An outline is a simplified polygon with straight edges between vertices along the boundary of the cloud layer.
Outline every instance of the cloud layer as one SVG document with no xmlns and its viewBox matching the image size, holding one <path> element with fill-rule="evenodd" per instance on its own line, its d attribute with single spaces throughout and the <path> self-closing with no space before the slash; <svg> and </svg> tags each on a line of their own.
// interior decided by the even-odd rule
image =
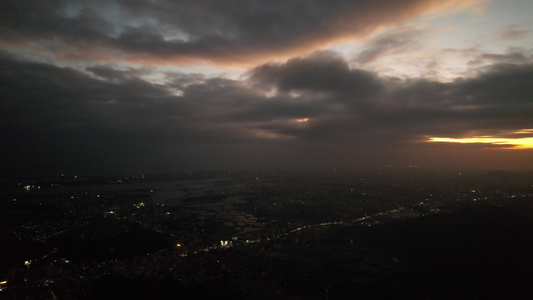
<svg viewBox="0 0 533 300">
<path fill-rule="evenodd" d="M 75 172 L 74 166 L 84 166 L 86 172 L 94 173 L 138 169 L 208 168 L 304 165 L 413 163 L 430 162 L 432 158 L 463 153 L 457 164 L 467 159 L 490 160 L 492 154 L 479 155 L 479 150 L 487 145 L 437 147 L 426 142 L 429 137 L 460 137 L 491 135 L 532 137 L 533 131 L 517 131 L 533 128 L 533 64 L 496 64 L 476 76 L 445 83 L 421 79 L 402 81 L 350 67 L 346 59 L 333 52 L 318 52 L 309 56 L 293 58 L 283 63 L 268 63 L 252 68 L 243 79 L 207 78 L 195 74 L 166 73 L 165 84 L 152 83 L 142 78 L 143 72 L 137 69 L 120 69 L 103 65 L 83 71 L 24 60 L 5 53 L 0 56 L 0 89 L 2 93 L 0 105 L 0 125 L 2 138 L 10 145 L 0 149 L 3 172 L 41 172 L 65 169 Z M 432 159 L 434 164 L 442 165 L 442 161 Z"/>
<path fill-rule="evenodd" d="M 2 22 L 0 34 L 7 45 L 26 45 L 29 51 L 37 51 L 59 59 L 96 60 L 100 61 L 119 60 L 141 63 L 155 63 L 166 64 L 200 59 L 220 63 L 233 63 L 261 59 L 274 55 L 308 53 L 333 43 L 355 37 L 362 37 L 378 29 L 450 7 L 465 7 L 482 1 L 478 0 L 461 1 L 453 0 L 418 0 L 398 1 L 394 0 L 360 1 L 347 0 L 323 1 L 276 0 L 264 2 L 259 0 L 241 1 L 177 1 L 173 0 L 143 1 L 41 1 L 10 1 L 0 2 L 0 18 Z"/>
<path fill-rule="evenodd" d="M 0 174 L 55 174 L 62 172 L 96 174 L 204 169 L 304 166 L 347 166 L 352 167 L 417 164 L 431 166 L 526 167 L 533 164 L 531 150 L 509 150 L 513 144 L 456 143 L 468 138 L 478 141 L 516 139 L 525 141 L 533 135 L 533 54 L 527 17 L 505 18 L 508 5 L 481 0 L 425 0 L 245 1 L 197 1 L 143 0 L 121 1 L 8 0 L 0 2 L 0 132 L 5 144 L 0 149 Z M 494 3 L 498 14 L 489 16 Z"/>
</svg>

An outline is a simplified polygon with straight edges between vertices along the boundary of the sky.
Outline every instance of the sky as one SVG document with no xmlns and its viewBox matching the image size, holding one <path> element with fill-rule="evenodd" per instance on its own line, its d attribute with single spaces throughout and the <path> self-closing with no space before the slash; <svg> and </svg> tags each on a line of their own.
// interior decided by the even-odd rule
<svg viewBox="0 0 533 300">
<path fill-rule="evenodd" d="M 201 170 L 302 167 L 317 168 L 340 166 L 352 169 L 389 166 L 417 166 L 433 168 L 533 169 L 533 18 L 533 1 L 513 0 L 344 0 L 321 1 L 315 0 L 217 0 L 43 1 L 6 0 L 0 2 L 0 152 L 0 175 L 5 176 L 55 175 L 60 173 L 93 175 Z"/>
</svg>

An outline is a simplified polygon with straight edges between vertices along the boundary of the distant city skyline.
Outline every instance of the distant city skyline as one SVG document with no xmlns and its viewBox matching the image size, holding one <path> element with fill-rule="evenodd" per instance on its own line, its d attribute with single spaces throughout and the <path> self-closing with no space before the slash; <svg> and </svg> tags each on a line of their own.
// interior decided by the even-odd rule
<svg viewBox="0 0 533 300">
<path fill-rule="evenodd" d="M 179 170 L 341 166 L 354 169 L 387 165 L 415 165 L 434 168 L 533 168 L 533 21 L 530 16 L 532 1 L 475 0 L 347 1 L 71 1 L 47 1 L 1 1 L 0 9 L 0 125 L 3 144 L 0 148 L 0 175 L 105 174 L 163 172 Z"/>
</svg>

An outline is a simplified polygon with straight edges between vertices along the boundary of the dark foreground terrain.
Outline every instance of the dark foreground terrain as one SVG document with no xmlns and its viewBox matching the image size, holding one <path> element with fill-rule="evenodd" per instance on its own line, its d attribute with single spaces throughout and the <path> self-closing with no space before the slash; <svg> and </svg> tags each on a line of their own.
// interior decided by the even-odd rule
<svg viewBox="0 0 533 300">
<path fill-rule="evenodd" d="M 439 177 L 386 175 L 380 172 L 377 176 L 349 177 L 337 174 L 265 176 L 235 175 L 231 178 L 203 177 L 179 181 L 174 185 L 184 196 L 163 203 L 152 201 L 153 189 L 143 190 L 103 192 L 72 190 L 59 190 L 20 193 L 15 190 L 3 197 L 2 225 L 0 249 L 0 299 L 359 299 L 530 299 L 533 294 L 533 254 L 532 179 L 529 173 L 518 176 L 498 172 L 468 177 Z"/>
<path fill-rule="evenodd" d="M 211 255 L 225 267 L 224 276 L 209 278 L 204 282 L 186 285 L 173 281 L 155 279 L 145 280 L 111 276 L 98 279 L 89 298 L 100 299 L 114 299 L 124 296 L 141 299 L 174 299 L 179 296 L 188 299 L 202 299 L 210 297 L 229 299 L 390 299 L 398 298 L 413 299 L 529 299 L 533 293 L 532 261 L 533 241 L 533 224 L 532 219 L 517 215 L 503 208 L 476 206 L 455 212 L 392 222 L 370 227 L 330 226 L 308 238 L 305 244 L 294 243 L 289 239 L 255 245 L 244 248 L 213 251 Z"/>
</svg>

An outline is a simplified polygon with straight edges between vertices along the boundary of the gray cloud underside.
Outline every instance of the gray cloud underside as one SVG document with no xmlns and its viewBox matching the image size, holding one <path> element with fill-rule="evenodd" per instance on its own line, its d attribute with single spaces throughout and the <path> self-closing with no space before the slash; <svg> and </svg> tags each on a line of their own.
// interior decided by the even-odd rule
<svg viewBox="0 0 533 300">
<path fill-rule="evenodd" d="M 105 56 L 114 55 L 121 57 L 146 59 L 151 57 L 156 59 L 193 57 L 214 60 L 238 60 L 247 55 L 260 55 L 292 49 L 307 49 L 315 44 L 330 41 L 342 37 L 368 33 L 380 26 L 394 24 L 420 15 L 447 1 L 431 1 L 415 0 L 403 1 L 389 0 L 367 1 L 340 0 L 330 1 L 290 1 L 286 0 L 264 1 L 257 0 L 241 1 L 66 1 L 55 0 L 44 1 L 0 1 L 0 18 L 2 22 L 0 29 L 0 39 L 12 43 L 23 43 L 27 41 L 39 41 L 41 50 L 45 49 L 58 55 L 82 58 L 88 51 Z"/>
<path fill-rule="evenodd" d="M 416 49 L 421 47 L 420 42 L 416 39 L 425 33 L 425 29 L 418 26 L 410 26 L 404 26 L 396 28 L 377 37 L 367 43 L 364 50 L 355 57 L 354 62 L 359 65 L 363 65 L 371 63 L 383 55 L 391 53 L 395 53 L 403 51 Z"/>
<path fill-rule="evenodd" d="M 503 30 L 499 32 L 498 37 L 505 40 L 515 40 L 520 39 L 526 36 L 529 32 L 528 30 L 524 30 L 520 29 L 517 25 L 507 25 Z"/>
<path fill-rule="evenodd" d="M 306 148 L 308 155 L 326 152 L 323 148 L 348 149 L 385 149 L 397 147 L 428 147 L 421 141 L 428 136 L 461 137 L 471 135 L 494 135 L 533 127 L 533 65 L 498 64 L 473 78 L 461 79 L 450 83 L 416 80 L 391 84 L 391 80 L 363 70 L 349 68 L 347 62 L 333 53 L 323 52 L 306 57 L 292 59 L 282 64 L 265 64 L 250 70 L 248 78 L 240 81 L 220 78 L 207 79 L 197 75 L 167 74 L 167 85 L 154 84 L 141 79 L 142 70 L 121 71 L 104 66 L 89 68 L 88 72 L 21 60 L 6 54 L 0 55 L 0 131 L 7 146 L 0 150 L 3 167 L 14 168 L 18 165 L 62 164 L 67 162 L 100 161 L 110 168 L 126 165 L 131 162 L 164 165 L 169 157 L 183 161 L 203 163 L 250 155 L 248 161 L 275 154 L 281 156 L 287 153 L 302 159 L 299 151 Z M 307 123 L 296 121 L 308 117 Z M 525 137 L 533 133 L 519 135 Z"/>
<path fill-rule="evenodd" d="M 469 61 L 468 65 L 473 67 L 489 63 L 489 67 L 494 64 L 527 64 L 533 62 L 533 51 L 520 48 L 510 48 L 507 52 L 503 54 L 487 53 L 479 53 L 473 57 L 475 58 Z M 469 52 L 474 49 L 468 49 L 463 52 Z"/>
</svg>

